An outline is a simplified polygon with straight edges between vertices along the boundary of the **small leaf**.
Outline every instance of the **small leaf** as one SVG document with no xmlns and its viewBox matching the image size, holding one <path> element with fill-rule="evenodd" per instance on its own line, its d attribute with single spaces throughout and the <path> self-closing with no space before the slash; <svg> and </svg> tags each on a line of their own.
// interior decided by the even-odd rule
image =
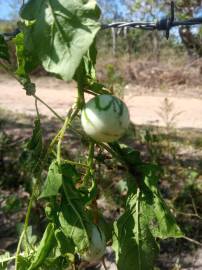
<svg viewBox="0 0 202 270">
<path fill-rule="evenodd" d="M 58 162 L 54 160 L 51 164 L 49 168 L 48 174 L 44 185 L 42 193 L 40 196 L 40 198 L 44 198 L 48 197 L 55 196 L 57 195 L 60 188 L 62 184 L 62 175 L 60 172 L 59 167 L 57 163 Z"/>
<path fill-rule="evenodd" d="M 50 252 L 55 246 L 55 240 L 54 229 L 54 225 L 51 223 L 49 223 L 46 229 L 38 247 L 35 255 L 30 267 L 29 266 L 28 270 L 32 270 L 36 269 L 43 264 Z"/>
<path fill-rule="evenodd" d="M 145 176 L 144 183 L 146 184 L 143 188 L 144 192 L 144 196 L 143 207 L 145 214 L 145 219 L 149 226 L 152 233 L 154 237 L 159 237 L 157 238 L 165 239 L 171 237 L 177 238 L 183 236 L 183 234 L 176 222 L 175 218 L 170 211 L 168 207 L 162 197 L 157 187 L 159 175 L 158 174 L 158 169 L 156 166 L 148 165 L 143 165 L 138 168 Z"/>
<path fill-rule="evenodd" d="M 81 0 L 73 1 L 59 0 L 49 1 L 37 0 L 39 1 L 31 0 L 26 4 L 24 5 L 21 11 L 21 15 L 22 19 L 34 22 L 30 26 L 25 26 L 24 30 L 26 42 L 26 49 L 39 58 L 47 71 L 57 74 L 64 80 L 68 81 L 72 79 L 83 57 L 87 52 L 100 28 L 100 24 L 98 22 L 100 15 L 100 11 L 95 0 L 87 0 L 85 1 Z"/>
<path fill-rule="evenodd" d="M 0 59 L 7 60 L 9 63 L 10 59 L 9 52 L 7 43 L 6 42 L 4 39 L 4 38 L 1 34 L 0 37 Z"/>
<path fill-rule="evenodd" d="M 21 83 L 26 91 L 27 95 L 31 95 L 35 94 L 36 90 L 35 88 L 35 84 L 32 83 L 30 79 L 29 74 L 39 63 L 37 56 L 33 57 L 30 52 L 29 54 L 25 48 L 25 44 L 24 35 L 21 31 L 14 39 L 14 41 L 16 48 L 16 54 L 18 63 L 18 67 L 16 73 L 19 77 Z"/>
<path fill-rule="evenodd" d="M 61 167 L 58 165 L 56 160 L 54 160 L 51 164 L 49 168 L 48 174 L 44 185 L 42 193 L 40 196 L 40 198 L 44 198 L 48 197 L 55 196 L 58 194 L 59 190 L 62 185 L 63 179 L 64 178 L 66 182 L 71 181 L 75 182 L 78 177 L 78 175 L 75 169 L 72 165 L 66 164 L 62 164 Z"/>
<path fill-rule="evenodd" d="M 43 140 L 41 126 L 40 119 L 37 117 L 34 123 L 34 127 L 32 136 L 30 140 L 28 141 L 22 154 L 20 159 L 23 165 L 26 168 L 35 175 L 37 175 L 40 173 L 41 169 L 40 167 L 44 152 L 43 147 Z"/>
</svg>

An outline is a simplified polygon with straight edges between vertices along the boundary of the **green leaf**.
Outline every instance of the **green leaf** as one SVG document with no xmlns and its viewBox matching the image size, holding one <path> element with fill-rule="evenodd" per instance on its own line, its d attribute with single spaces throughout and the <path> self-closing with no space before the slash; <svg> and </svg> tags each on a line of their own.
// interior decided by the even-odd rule
<svg viewBox="0 0 202 270">
<path fill-rule="evenodd" d="M 5 252 L 5 253 L 0 255 L 0 270 L 7 270 L 8 269 L 7 266 L 8 262 L 9 262 L 8 258 L 10 257 L 10 253 L 9 252 Z"/>
<path fill-rule="evenodd" d="M 25 234 L 27 236 L 23 237 L 22 244 L 21 243 L 22 250 L 25 250 L 29 252 L 27 253 L 32 253 L 33 249 L 33 247 L 36 243 L 37 239 L 37 236 L 33 234 L 32 226 L 28 226 L 26 229 Z M 21 235 L 23 232 L 24 228 L 24 224 L 22 223 L 18 223 L 16 227 L 18 235 Z"/>
<path fill-rule="evenodd" d="M 49 168 L 48 174 L 44 185 L 42 193 L 40 196 L 40 198 L 44 198 L 48 197 L 55 196 L 57 195 L 61 186 L 62 186 L 63 178 L 64 178 L 66 182 L 71 181 L 75 182 L 78 177 L 78 175 L 75 169 L 72 165 L 66 164 L 62 164 L 60 168 L 56 160 L 54 160 L 51 164 Z"/>
<path fill-rule="evenodd" d="M 159 173 L 157 166 L 147 165 L 136 165 L 135 170 L 142 178 L 142 182 L 138 181 L 139 187 L 138 189 L 134 177 L 130 176 L 128 180 L 128 195 L 125 213 L 121 216 L 114 226 L 113 246 L 116 252 L 118 268 L 121 269 L 132 270 L 134 266 L 134 261 L 136 261 L 136 270 L 144 270 L 153 269 L 155 259 L 158 254 L 158 247 L 155 240 L 156 237 L 163 239 L 170 237 L 182 237 L 183 235 L 180 229 L 176 223 L 175 219 L 169 210 L 161 196 L 157 188 Z"/>
<path fill-rule="evenodd" d="M 16 52 L 18 67 L 16 72 L 17 76 L 19 76 L 20 81 L 26 91 L 27 95 L 31 95 L 35 94 L 36 90 L 35 88 L 35 84 L 32 83 L 30 79 L 29 74 L 39 63 L 38 57 L 34 56 L 25 49 L 25 42 L 24 35 L 23 33 L 19 33 L 14 39 L 14 41 L 16 48 Z"/>
<path fill-rule="evenodd" d="M 89 233 L 91 225 L 91 223 L 89 219 L 88 218 L 87 212 L 84 211 L 84 206 L 80 197 L 78 193 L 74 192 L 72 187 L 69 187 L 69 185 L 67 182 L 67 190 L 65 196 L 66 199 L 63 199 L 60 212 L 59 213 L 59 220 L 61 228 L 62 231 L 68 240 L 69 242 L 73 242 L 74 246 L 76 246 L 79 252 L 83 253 L 82 252 L 86 250 L 89 246 Z M 70 245 L 70 249 L 69 253 L 72 249 L 72 246 Z"/>
<path fill-rule="evenodd" d="M 26 146 L 22 154 L 20 159 L 22 163 L 25 167 L 26 168 L 35 175 L 37 175 L 40 173 L 41 169 L 41 161 L 43 157 L 44 152 L 43 147 L 43 140 L 41 126 L 40 119 L 37 117 L 34 123 L 34 127 L 32 136 L 31 138 L 26 145 Z"/>
<path fill-rule="evenodd" d="M 42 265 L 51 251 L 55 246 L 56 241 L 55 240 L 54 229 L 54 225 L 51 223 L 49 223 L 46 229 L 38 247 L 35 255 L 30 267 L 27 269 L 30 270 L 38 269 L 38 267 Z"/>
<path fill-rule="evenodd" d="M 100 15 L 100 11 L 95 0 L 79 0 L 75 1 L 57 0 L 50 0 L 46 1 L 40 0 L 37 1 L 31 0 L 28 3 L 24 5 L 21 11 L 21 15 L 22 19 L 27 20 L 32 23 L 27 26 L 24 30 L 26 42 L 26 49 L 39 58 L 47 71 L 57 74 L 64 80 L 68 81 L 72 79 L 83 57 L 87 52 L 100 28 L 100 24 L 98 22 Z"/>
<path fill-rule="evenodd" d="M 63 256 L 67 254 L 67 253 L 74 254 L 75 252 L 75 247 L 74 243 L 70 237 L 66 237 L 63 232 L 59 229 L 55 231 L 55 235 L 58 245 L 59 248 L 61 253 Z"/>
<path fill-rule="evenodd" d="M 30 265 L 30 261 L 31 257 L 24 257 L 20 255 L 18 258 L 18 262 L 17 267 L 18 270 L 23 270 L 28 269 Z"/>
<path fill-rule="evenodd" d="M 136 189 L 136 193 L 132 192 L 128 197 L 126 209 L 125 213 L 123 214 L 115 224 L 114 228 L 113 247 L 116 253 L 116 258 L 118 269 L 131 270 L 149 270 L 153 269 L 155 260 L 158 254 L 158 247 L 156 242 L 144 218 L 144 214 L 142 206 L 142 201 L 143 199 L 142 194 L 139 189 Z"/>
<path fill-rule="evenodd" d="M 1 34 L 0 37 L 0 59 L 7 60 L 9 63 L 10 59 L 9 52 L 7 43 L 6 42 L 4 39 L 4 38 Z"/>
<path fill-rule="evenodd" d="M 149 225 L 149 227 L 154 237 L 159 237 L 157 238 L 165 239 L 171 237 L 177 238 L 183 236 L 183 234 L 176 222 L 175 218 L 170 211 L 168 207 L 162 197 L 159 191 L 157 186 L 159 177 L 158 168 L 155 166 L 147 165 L 143 165 L 138 168 L 143 174 L 144 172 L 145 177 L 144 181 L 145 185 L 143 188 L 144 194 L 143 208 L 145 213 L 145 220 Z"/>
<path fill-rule="evenodd" d="M 41 194 L 39 198 L 44 198 L 48 197 L 55 196 L 57 195 L 60 188 L 62 184 L 62 175 L 60 172 L 59 167 L 56 160 L 54 160 L 51 164 L 49 168 L 48 174 L 46 180 Z"/>
<path fill-rule="evenodd" d="M 87 79 L 96 80 L 96 74 L 95 67 L 96 63 L 97 51 L 95 43 L 95 40 L 92 45 L 90 47 L 87 53 L 83 58 L 86 72 L 86 76 L 89 78 Z"/>
</svg>

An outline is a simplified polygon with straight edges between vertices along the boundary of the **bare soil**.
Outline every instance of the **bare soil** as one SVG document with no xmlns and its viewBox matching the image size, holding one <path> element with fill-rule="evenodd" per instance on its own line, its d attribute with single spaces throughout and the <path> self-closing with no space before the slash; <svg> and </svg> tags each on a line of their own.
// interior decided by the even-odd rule
<svg viewBox="0 0 202 270">
<path fill-rule="evenodd" d="M 159 87 L 155 90 L 145 86 L 130 84 L 125 87 L 124 91 L 125 95 L 124 100 L 129 109 L 132 122 L 136 124 L 144 124 L 164 126 L 173 118 L 173 120 L 177 128 L 187 128 L 202 129 L 202 101 L 201 96 L 197 94 L 202 92 L 202 86 L 199 85 L 196 92 L 196 87 L 190 86 L 189 91 L 180 91 L 181 86 L 170 87 L 164 91 L 159 91 Z M 33 78 L 37 88 L 37 95 L 49 105 L 59 114 L 63 116 L 73 103 L 75 101 L 76 93 L 76 87 L 74 83 L 67 84 L 59 80 L 48 77 L 40 77 L 38 78 Z M 13 112 L 31 115 L 35 115 L 34 99 L 26 94 L 21 85 L 13 79 L 7 75 L 2 74 L 0 77 L 0 107 Z M 39 104 L 40 113 L 49 117 L 53 116 L 51 112 L 43 105 Z M 165 98 L 167 98 L 172 107 L 171 111 L 167 114 L 169 120 L 165 120 L 166 116 L 166 111 Z M 191 96 L 187 93 L 196 93 L 196 96 Z M 85 98 L 89 99 L 88 94 Z"/>
</svg>

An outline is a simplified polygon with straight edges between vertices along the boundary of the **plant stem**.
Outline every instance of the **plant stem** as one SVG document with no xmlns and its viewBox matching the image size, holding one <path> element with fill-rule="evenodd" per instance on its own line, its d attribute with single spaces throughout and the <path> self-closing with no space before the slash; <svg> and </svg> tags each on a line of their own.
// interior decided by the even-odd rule
<svg viewBox="0 0 202 270">
<path fill-rule="evenodd" d="M 34 94 L 33 93 L 33 97 L 36 97 L 34 98 L 40 102 L 50 110 L 60 121 L 64 122 L 64 119 L 53 109 L 45 102 L 40 98 L 36 95 Z"/>
<path fill-rule="evenodd" d="M 88 168 L 88 165 L 87 165 L 83 163 L 76 162 L 69 160 L 62 160 L 62 162 L 68 164 L 76 166 L 84 167 Z"/>
<path fill-rule="evenodd" d="M 24 224 L 22 233 L 21 234 L 18 244 L 16 254 L 15 269 L 17 270 L 18 268 L 18 263 L 20 251 L 21 246 L 23 239 L 24 236 L 29 225 L 29 221 L 31 210 L 35 195 L 36 189 L 38 182 L 36 181 L 35 185 L 34 185 L 30 200 L 29 202 L 27 211 Z"/>
<path fill-rule="evenodd" d="M 77 103 L 76 105 L 72 107 L 68 113 L 63 126 L 60 132 L 59 131 L 57 150 L 57 159 L 59 166 L 61 163 L 61 150 L 62 140 L 63 140 L 66 129 L 68 129 L 71 124 L 73 120 L 76 116 L 78 114 L 79 110 L 77 106 Z"/>
<path fill-rule="evenodd" d="M 37 114 L 38 119 L 40 119 L 40 115 L 38 107 L 38 105 L 37 101 L 38 101 L 35 97 L 35 107 Z"/>
<path fill-rule="evenodd" d="M 202 247 L 202 243 L 199 242 L 195 240 L 185 236 L 182 236 L 182 238 L 186 240 L 199 246 Z"/>
<path fill-rule="evenodd" d="M 138 252 L 138 269 L 141 269 L 141 262 L 140 247 L 141 249 L 140 244 L 140 234 L 139 236 L 140 230 L 140 223 L 139 219 L 140 205 L 139 201 L 140 197 L 140 190 L 138 187 L 137 191 L 137 195 L 136 208 L 136 224 L 137 228 L 136 233 L 137 231 L 136 237 Z"/>
<path fill-rule="evenodd" d="M 87 164 L 88 168 L 85 175 L 83 179 L 83 185 L 87 187 L 88 186 L 88 182 L 89 178 L 93 175 L 93 167 L 94 151 L 94 142 L 90 142 L 89 147 L 88 157 Z"/>
</svg>

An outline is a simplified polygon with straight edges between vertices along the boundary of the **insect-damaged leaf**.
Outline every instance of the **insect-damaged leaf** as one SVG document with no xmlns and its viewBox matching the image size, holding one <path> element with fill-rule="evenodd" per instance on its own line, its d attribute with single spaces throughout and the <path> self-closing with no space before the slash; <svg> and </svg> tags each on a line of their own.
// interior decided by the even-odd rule
<svg viewBox="0 0 202 270">
<path fill-rule="evenodd" d="M 94 39 L 96 34 L 100 28 L 100 24 L 98 22 L 100 15 L 100 11 L 95 0 L 78 0 L 74 1 L 60 0 L 46 0 L 48 1 L 40 0 L 31 0 L 26 4 L 24 5 L 21 11 L 21 15 L 22 19 L 30 22 L 25 26 L 24 30 L 26 42 L 26 49 L 37 56 L 41 61 L 45 69 L 60 76 L 62 79 L 67 81 L 72 79 L 83 57 L 88 50 Z"/>
</svg>

